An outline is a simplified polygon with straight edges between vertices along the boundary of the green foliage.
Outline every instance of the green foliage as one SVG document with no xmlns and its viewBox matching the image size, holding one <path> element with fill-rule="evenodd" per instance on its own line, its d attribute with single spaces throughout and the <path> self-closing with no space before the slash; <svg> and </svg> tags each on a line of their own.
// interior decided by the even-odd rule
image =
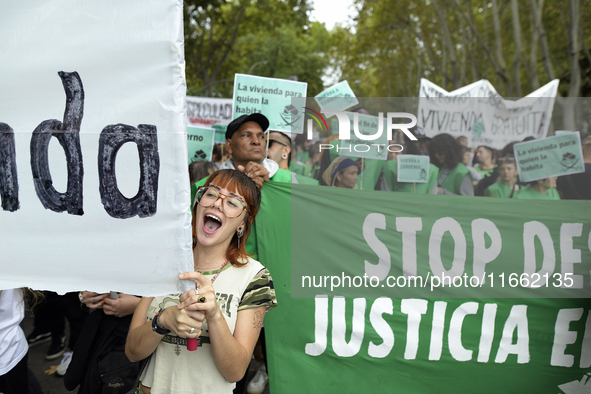
<svg viewBox="0 0 591 394">
<path fill-rule="evenodd" d="M 328 63 L 328 56 L 324 53 L 329 36 L 324 26 L 318 23 L 310 23 L 308 15 L 310 8 L 307 0 L 215 0 L 185 2 L 185 45 L 188 94 L 227 97 L 232 97 L 234 73 L 243 73 L 284 79 L 295 76 L 299 81 L 308 82 L 308 94 L 316 94 L 324 89 L 321 78 Z"/>
<path fill-rule="evenodd" d="M 571 18 L 569 11 L 570 0 L 520 0 L 516 1 L 522 45 L 517 45 L 513 30 L 512 0 L 356 0 L 357 16 L 351 25 L 338 25 L 329 32 L 323 24 L 309 22 L 311 0 L 186 0 L 185 5 L 185 45 L 188 94 L 227 97 L 232 96 L 234 73 L 242 73 L 279 78 L 295 78 L 308 83 L 308 96 L 314 96 L 325 88 L 321 78 L 324 73 L 336 74 L 332 81 L 347 80 L 358 97 L 416 97 L 421 78 L 426 78 L 450 91 L 483 78 L 490 80 L 501 95 L 511 97 L 520 92 L 525 95 L 554 78 L 560 78 L 560 94 L 568 96 L 574 68 L 570 62 L 569 33 Z M 585 21 L 591 14 L 591 1 L 579 0 L 581 53 L 579 61 L 582 80 L 581 95 L 589 95 L 591 90 L 591 27 Z M 532 3 L 536 5 L 543 3 L 542 24 L 545 30 L 549 56 L 545 58 L 540 37 L 536 40 Z M 500 29 L 495 31 L 493 18 L 496 8 Z"/>
<path fill-rule="evenodd" d="M 497 37 L 493 22 L 493 0 L 357 0 L 358 15 L 353 28 L 337 28 L 332 33 L 331 63 L 342 71 L 341 79 L 347 79 L 358 96 L 413 96 L 417 94 L 420 78 L 426 78 L 449 90 L 466 85 L 480 79 L 489 79 L 502 95 L 511 96 L 520 91 L 525 95 L 552 79 L 544 62 L 540 40 L 534 40 L 535 25 L 530 0 L 517 1 L 521 38 L 521 48 L 517 76 L 513 69 L 517 47 L 513 29 L 511 0 L 496 0 L 500 25 L 501 58 L 495 47 Z M 560 92 L 567 96 L 572 72 L 569 62 L 569 33 L 570 25 L 569 2 L 561 0 L 546 0 L 543 4 L 542 21 L 548 43 L 549 61 L 553 65 L 554 77 L 561 79 Z M 590 1 L 580 1 L 580 26 L 579 36 L 587 48 L 591 47 L 590 29 L 584 17 L 591 14 Z M 587 59 L 583 51 L 580 58 L 584 83 L 589 83 L 589 66 L 591 59 Z M 446 42 L 446 28 L 451 42 Z M 473 24 L 474 29 L 470 28 L 469 21 Z"/>
<path fill-rule="evenodd" d="M 327 64 L 326 57 L 323 52 L 323 42 L 328 42 L 328 33 L 324 27 L 318 23 L 312 23 L 308 31 L 302 32 L 298 31 L 298 27 L 292 26 L 287 26 L 266 34 L 251 33 L 240 38 L 237 43 L 238 50 L 237 54 L 242 61 L 240 72 L 269 77 L 286 79 L 293 76 L 297 77 L 299 81 L 308 82 L 308 95 L 315 95 L 324 89 L 321 78 L 323 70 Z"/>
</svg>

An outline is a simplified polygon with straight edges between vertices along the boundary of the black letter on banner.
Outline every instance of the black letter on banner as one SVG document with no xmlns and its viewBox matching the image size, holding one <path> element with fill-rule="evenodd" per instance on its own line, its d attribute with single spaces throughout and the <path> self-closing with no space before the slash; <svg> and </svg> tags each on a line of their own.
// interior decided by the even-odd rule
<svg viewBox="0 0 591 394">
<path fill-rule="evenodd" d="M 4 123 L 0 123 L 0 196 L 2 200 L 2 209 L 5 211 L 13 212 L 19 209 L 17 171 L 15 142 L 13 130 L 10 126 Z"/>
<path fill-rule="evenodd" d="M 59 72 L 66 95 L 66 105 L 63 122 L 56 120 L 48 120 L 41 122 L 33 132 L 30 148 L 31 154 L 31 165 L 35 189 L 38 197 L 45 208 L 57 212 L 65 211 L 73 215 L 83 215 L 83 160 L 79 134 L 81 121 L 83 117 L 84 93 L 82 82 L 77 72 Z M 49 169 L 48 154 L 48 147 L 52 136 L 56 138 L 64 150 L 66 157 L 68 176 L 66 193 L 60 193 L 54 189 Z"/>
<path fill-rule="evenodd" d="M 108 214 L 114 218 L 127 219 L 137 215 L 142 218 L 156 215 L 159 168 L 159 161 L 157 137 L 157 128 L 153 125 L 138 125 L 137 129 L 131 126 L 122 124 L 107 125 L 102 131 L 99 140 L 98 164 L 101 201 Z M 131 199 L 126 198 L 118 189 L 115 168 L 116 155 L 123 144 L 134 141 L 138 146 L 140 173 L 139 192 Z"/>
</svg>

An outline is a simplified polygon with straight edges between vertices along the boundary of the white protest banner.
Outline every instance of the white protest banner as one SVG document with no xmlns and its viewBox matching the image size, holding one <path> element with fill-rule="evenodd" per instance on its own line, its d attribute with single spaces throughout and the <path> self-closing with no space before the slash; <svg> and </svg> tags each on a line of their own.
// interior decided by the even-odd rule
<svg viewBox="0 0 591 394">
<path fill-rule="evenodd" d="M 400 182 L 426 183 L 429 178 L 429 168 L 430 161 L 429 156 L 421 155 L 408 155 L 406 154 L 397 156 L 397 181 Z"/>
<path fill-rule="evenodd" d="M 379 137 L 369 141 L 358 138 L 355 132 L 351 133 L 352 138 L 348 140 L 341 140 L 340 146 L 337 153 L 342 156 L 382 160 L 387 160 L 388 148 L 388 143 L 386 129 L 386 118 L 382 117 L 382 132 Z M 379 128 L 379 117 L 370 115 L 360 114 L 356 112 L 345 112 L 349 118 L 350 122 L 350 130 L 357 128 L 360 134 L 366 136 L 372 136 L 376 134 Z M 358 121 L 354 119 L 358 117 Z"/>
<path fill-rule="evenodd" d="M 186 99 L 187 113 L 186 111 L 187 124 L 198 127 L 209 127 L 214 124 L 221 124 L 226 125 L 230 123 L 232 119 L 232 99 L 228 98 L 217 98 L 201 97 L 187 96 Z"/>
<path fill-rule="evenodd" d="M 547 138 L 542 140 L 534 140 L 521 143 L 514 145 L 514 152 L 519 172 L 520 179 L 524 182 L 528 182 L 554 176 L 558 176 L 585 172 L 585 168 L 579 132 L 571 132 L 569 133 Z"/>
<path fill-rule="evenodd" d="M 2 201 L 0 235 L 1 262 L 0 290 L 24 286 L 60 292 L 87 290 L 102 292 L 116 291 L 140 295 L 168 294 L 190 287 L 177 279 L 179 273 L 193 270 L 190 221 L 190 199 L 186 137 L 182 4 L 175 0 L 145 2 L 140 0 L 83 2 L 7 0 L 3 2 L 0 17 L 0 33 L 5 39 L 0 44 L 0 83 L 3 93 L 0 97 L 0 180 Z"/>
<path fill-rule="evenodd" d="M 254 113 L 261 113 L 269 119 L 270 124 L 269 129 L 285 132 L 290 132 L 300 134 L 304 132 L 304 108 L 298 108 L 292 104 L 292 98 L 302 98 L 302 104 L 305 100 L 307 89 L 307 83 L 288 80 L 269 78 L 240 74 L 235 74 L 233 99 L 234 105 L 233 119 L 243 115 Z"/>
<path fill-rule="evenodd" d="M 214 144 L 215 130 L 211 128 L 194 127 L 190 126 L 187 128 L 188 132 L 187 138 L 188 142 L 189 162 L 198 161 L 211 161 L 212 153 Z"/>
<path fill-rule="evenodd" d="M 343 81 L 327 89 L 315 96 L 315 99 L 322 111 L 323 109 L 344 110 L 352 107 L 358 104 L 359 102 L 347 81 Z M 328 114 L 328 118 L 334 114 Z"/>
<path fill-rule="evenodd" d="M 489 81 L 481 80 L 453 91 L 449 92 L 425 79 L 421 79 L 417 120 L 417 124 L 423 128 L 427 136 L 432 137 L 438 134 L 447 133 L 455 137 L 464 136 L 468 138 L 468 145 L 472 147 L 484 145 L 501 150 L 507 143 L 523 140 L 526 136 L 531 136 L 537 139 L 545 138 L 547 134 L 559 81 L 555 79 L 539 89 L 520 99 L 515 101 L 503 99 L 496 91 Z"/>
</svg>

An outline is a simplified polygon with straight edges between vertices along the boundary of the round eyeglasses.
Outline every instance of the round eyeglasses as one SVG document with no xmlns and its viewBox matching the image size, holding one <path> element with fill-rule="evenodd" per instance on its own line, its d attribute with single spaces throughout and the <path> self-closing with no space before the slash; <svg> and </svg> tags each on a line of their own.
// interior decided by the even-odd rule
<svg viewBox="0 0 591 394">
<path fill-rule="evenodd" d="M 213 206 L 218 199 L 222 198 L 222 211 L 228 219 L 239 217 L 246 208 L 246 206 L 239 198 L 222 194 L 211 187 L 202 186 L 198 188 L 196 198 L 198 204 L 205 208 L 209 208 Z"/>
</svg>

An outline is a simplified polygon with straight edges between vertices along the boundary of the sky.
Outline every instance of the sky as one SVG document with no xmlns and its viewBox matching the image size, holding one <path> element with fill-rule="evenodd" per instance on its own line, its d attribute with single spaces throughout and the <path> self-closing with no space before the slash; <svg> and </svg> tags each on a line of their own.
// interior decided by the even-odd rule
<svg viewBox="0 0 591 394">
<path fill-rule="evenodd" d="M 311 14 L 311 20 L 325 23 L 328 30 L 332 29 L 336 22 L 340 22 L 342 23 L 349 19 L 348 16 L 354 12 L 353 8 L 350 6 L 353 4 L 353 0 L 312 0 L 314 8 Z"/>
<path fill-rule="evenodd" d="M 312 0 L 314 9 L 311 14 L 310 18 L 311 20 L 325 23 L 327 29 L 331 30 L 336 23 L 346 24 L 350 24 L 351 18 L 355 12 L 352 6 L 354 0 Z M 328 67 L 325 71 L 322 79 L 325 86 L 331 86 L 339 82 L 340 72 L 332 67 Z"/>
</svg>

